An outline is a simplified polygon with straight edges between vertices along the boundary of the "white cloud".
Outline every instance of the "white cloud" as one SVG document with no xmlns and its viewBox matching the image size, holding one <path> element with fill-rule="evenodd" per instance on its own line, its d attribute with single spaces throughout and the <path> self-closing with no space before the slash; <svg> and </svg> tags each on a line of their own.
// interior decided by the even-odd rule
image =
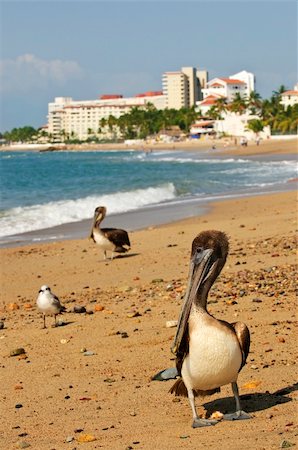
<svg viewBox="0 0 298 450">
<path fill-rule="evenodd" d="M 69 80 L 82 78 L 83 74 L 83 70 L 78 63 L 74 61 L 57 60 L 46 60 L 39 58 L 32 54 L 19 55 L 16 59 L 9 59 L 0 61 L 1 92 L 26 92 L 38 89 L 43 89 L 51 85 L 65 85 Z"/>
</svg>

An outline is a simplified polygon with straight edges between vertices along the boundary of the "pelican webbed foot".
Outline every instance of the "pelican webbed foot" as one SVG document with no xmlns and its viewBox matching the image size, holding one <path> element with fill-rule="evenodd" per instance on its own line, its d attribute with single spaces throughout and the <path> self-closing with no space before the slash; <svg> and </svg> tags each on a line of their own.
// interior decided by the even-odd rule
<svg viewBox="0 0 298 450">
<path fill-rule="evenodd" d="M 253 417 L 244 411 L 240 410 L 239 410 L 234 413 L 229 414 L 225 414 L 223 417 L 223 420 L 233 421 L 236 420 L 245 420 L 250 419 Z"/>
<path fill-rule="evenodd" d="M 219 422 L 216 420 L 209 419 L 195 418 L 192 425 L 192 428 L 197 428 L 209 426 L 215 425 Z"/>
</svg>

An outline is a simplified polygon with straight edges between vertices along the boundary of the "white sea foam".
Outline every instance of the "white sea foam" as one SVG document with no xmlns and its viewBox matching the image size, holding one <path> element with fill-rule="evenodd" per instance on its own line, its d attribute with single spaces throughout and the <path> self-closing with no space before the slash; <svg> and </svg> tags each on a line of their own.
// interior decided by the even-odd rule
<svg viewBox="0 0 298 450">
<path fill-rule="evenodd" d="M 181 157 L 155 157 L 151 158 L 142 158 L 144 162 L 150 162 L 154 161 L 159 162 L 174 162 L 184 164 L 188 163 L 203 164 L 217 164 L 238 163 L 250 163 L 251 161 L 243 159 L 225 158 L 220 159 L 208 158 L 199 158 L 193 157 L 195 158 Z"/>
<path fill-rule="evenodd" d="M 132 191 L 122 192 L 88 197 L 75 200 L 69 200 L 52 202 L 25 207 L 21 207 L 15 208 L 5 211 L 0 220 L 1 236 L 7 236 L 50 227 L 71 222 L 75 222 L 92 217 L 95 208 L 100 205 L 104 205 L 107 207 L 109 214 L 124 212 L 137 209 L 146 205 L 155 204 L 174 199 L 176 196 L 175 186 L 171 183 L 167 183 L 156 187 L 150 187 L 146 189 L 139 189 Z"/>
</svg>

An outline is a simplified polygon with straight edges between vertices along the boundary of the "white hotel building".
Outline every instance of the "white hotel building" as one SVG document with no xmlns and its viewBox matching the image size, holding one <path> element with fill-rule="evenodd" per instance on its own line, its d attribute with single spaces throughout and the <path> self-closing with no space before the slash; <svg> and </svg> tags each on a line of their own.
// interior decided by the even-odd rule
<svg viewBox="0 0 298 450">
<path fill-rule="evenodd" d="M 202 88 L 203 97 L 202 101 L 197 102 L 197 109 L 201 111 L 204 116 L 207 112 L 215 103 L 218 98 L 225 98 L 228 103 L 232 102 L 236 94 L 239 93 L 241 97 L 249 98 L 250 94 L 255 88 L 255 78 L 253 74 L 246 71 L 242 71 L 226 78 L 215 78 L 211 80 L 207 83 L 206 88 Z"/>
<path fill-rule="evenodd" d="M 152 91 L 129 98 L 125 98 L 121 95 L 103 95 L 97 100 L 75 101 L 70 97 L 56 97 L 54 102 L 48 104 L 48 132 L 52 137 L 53 141 L 60 141 L 65 136 L 76 139 L 85 140 L 92 135 L 99 135 L 100 123 L 101 119 L 108 119 L 110 115 L 118 118 L 122 115 L 129 112 L 132 107 L 140 106 L 144 106 L 149 103 L 153 104 L 158 109 L 164 109 L 165 105 L 165 98 L 162 92 L 158 91 Z"/>
<path fill-rule="evenodd" d="M 48 104 L 48 123 L 47 130 L 53 141 L 61 141 L 66 137 L 75 139 L 84 140 L 91 136 L 97 136 L 101 134 L 108 136 L 109 132 L 107 127 L 99 132 L 101 119 L 108 119 L 110 115 L 118 118 L 122 115 L 128 113 L 132 107 L 143 106 L 150 103 L 160 110 L 167 108 L 179 109 L 183 107 L 193 107 L 202 96 L 201 90 L 206 87 L 208 79 L 208 73 L 192 67 L 183 67 L 181 71 L 164 73 L 162 78 L 163 86 L 163 91 L 151 91 L 131 97 L 125 98 L 121 95 L 104 95 L 95 100 L 75 101 L 70 97 L 56 97 L 54 101 Z"/>
<path fill-rule="evenodd" d="M 281 103 L 284 107 L 286 110 L 289 106 L 292 107 L 297 104 L 298 104 L 298 82 L 294 87 L 294 88 L 295 89 L 286 91 L 281 94 Z"/>
</svg>

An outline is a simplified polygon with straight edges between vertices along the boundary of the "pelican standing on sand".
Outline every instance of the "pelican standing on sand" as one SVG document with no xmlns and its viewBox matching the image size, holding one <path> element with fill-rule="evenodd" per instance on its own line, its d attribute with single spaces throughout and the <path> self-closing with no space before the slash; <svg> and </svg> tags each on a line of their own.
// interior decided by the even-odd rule
<svg viewBox="0 0 298 450">
<path fill-rule="evenodd" d="M 221 231 L 203 231 L 193 240 L 192 247 L 188 285 L 183 306 L 179 317 L 177 330 L 172 350 L 176 357 L 176 368 L 167 369 L 156 374 L 152 379 L 159 380 L 165 380 L 179 377 L 169 391 L 174 394 L 188 397 L 193 415 L 193 428 L 215 425 L 218 420 L 203 419 L 198 417 L 195 405 L 195 396 L 209 395 L 220 391 L 221 386 L 231 383 L 236 403 L 236 412 L 232 414 L 225 414 L 222 419 L 231 420 L 249 419 L 250 415 L 241 410 L 237 381 L 238 374 L 244 365 L 249 351 L 250 341 L 249 331 L 245 323 L 237 322 L 232 324 L 215 318 L 207 312 L 207 300 L 209 291 L 224 266 L 228 253 L 229 246 L 227 236 Z"/>
<path fill-rule="evenodd" d="M 130 248 L 130 242 L 128 234 L 125 230 L 113 228 L 100 228 L 101 223 L 105 217 L 106 213 L 106 207 L 100 206 L 95 209 L 94 215 L 93 222 L 89 238 L 91 239 L 100 246 L 104 253 L 104 259 L 106 259 L 108 250 L 112 252 L 111 256 L 111 260 L 113 259 L 114 253 L 123 253 L 127 252 Z"/>
<path fill-rule="evenodd" d="M 37 306 L 39 310 L 43 313 L 43 328 L 47 328 L 46 327 L 45 319 L 46 315 L 54 315 L 55 321 L 55 327 L 56 325 L 56 316 L 62 312 L 65 311 L 65 307 L 61 305 L 59 298 L 51 292 L 51 290 L 48 286 L 44 285 L 40 288 L 37 300 Z"/>
</svg>

